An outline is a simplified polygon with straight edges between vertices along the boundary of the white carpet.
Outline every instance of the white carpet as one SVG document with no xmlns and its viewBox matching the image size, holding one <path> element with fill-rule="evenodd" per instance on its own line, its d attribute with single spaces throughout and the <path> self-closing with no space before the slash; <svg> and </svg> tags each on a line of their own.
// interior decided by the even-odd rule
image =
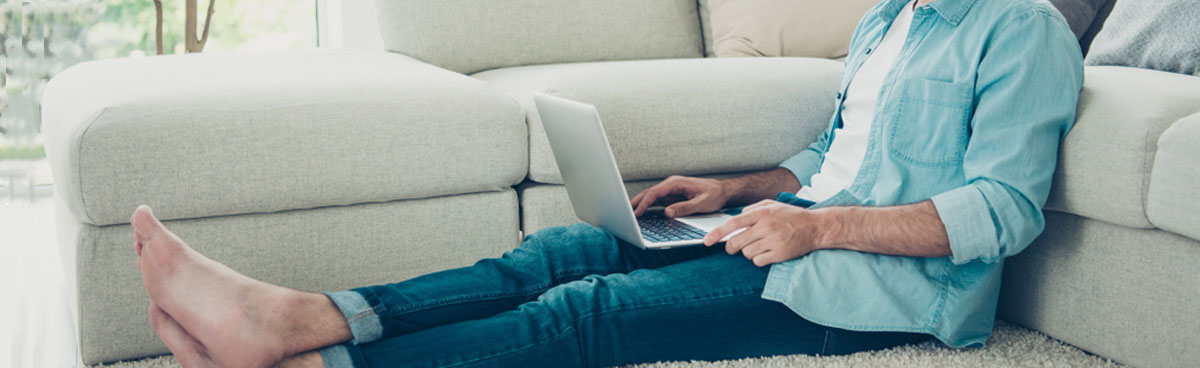
<svg viewBox="0 0 1200 368">
<path fill-rule="evenodd" d="M 775 368 L 826 367 L 834 368 L 847 367 L 883 367 L 906 368 L 945 367 L 1125 367 L 1117 363 L 1095 356 L 1031 330 L 1001 322 L 997 326 L 987 347 L 983 349 L 949 349 L 938 343 L 931 342 L 879 351 L 840 356 L 818 356 L 796 355 L 714 362 L 679 362 L 644 364 L 630 368 L 748 368 L 752 367 Z M 166 368 L 179 366 L 171 355 L 100 366 L 119 368 Z"/>
</svg>

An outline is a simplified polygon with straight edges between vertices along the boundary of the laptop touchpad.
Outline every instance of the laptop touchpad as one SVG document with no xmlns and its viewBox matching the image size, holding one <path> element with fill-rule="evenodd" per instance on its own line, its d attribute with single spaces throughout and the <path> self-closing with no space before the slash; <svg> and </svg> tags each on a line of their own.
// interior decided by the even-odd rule
<svg viewBox="0 0 1200 368">
<path fill-rule="evenodd" d="M 712 214 L 689 216 L 678 218 L 676 220 L 700 229 L 707 233 L 719 226 L 734 216 L 722 213 L 712 213 Z"/>
</svg>

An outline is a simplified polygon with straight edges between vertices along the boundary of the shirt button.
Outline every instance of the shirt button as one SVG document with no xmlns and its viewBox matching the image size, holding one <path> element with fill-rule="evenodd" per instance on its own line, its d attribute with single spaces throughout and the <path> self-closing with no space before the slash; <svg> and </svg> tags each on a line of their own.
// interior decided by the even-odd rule
<svg viewBox="0 0 1200 368">
<path fill-rule="evenodd" d="M 843 94 L 839 92 L 840 93 L 836 93 L 835 101 L 836 100 L 841 101 Z"/>
<path fill-rule="evenodd" d="M 872 48 L 869 48 L 866 50 L 866 54 L 869 55 L 870 55 L 873 50 Z"/>
</svg>

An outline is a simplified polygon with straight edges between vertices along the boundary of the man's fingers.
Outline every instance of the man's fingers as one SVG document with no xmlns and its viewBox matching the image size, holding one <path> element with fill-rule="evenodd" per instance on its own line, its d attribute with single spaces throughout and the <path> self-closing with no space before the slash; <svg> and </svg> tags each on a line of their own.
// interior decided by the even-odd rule
<svg viewBox="0 0 1200 368">
<path fill-rule="evenodd" d="M 704 239 L 705 245 L 711 245 L 717 243 L 727 235 L 739 229 L 750 226 L 757 222 L 761 215 L 757 212 L 741 214 L 730 219 L 707 234 Z"/>
<path fill-rule="evenodd" d="M 763 207 L 777 202 L 773 200 L 768 199 L 762 200 L 753 204 L 749 206 L 744 207 L 742 211 L 744 213 L 753 211 L 759 209 Z"/>
<path fill-rule="evenodd" d="M 772 250 L 767 251 L 753 257 L 752 261 L 756 266 L 761 267 L 784 261 L 783 257 L 781 252 L 776 251 Z"/>
<path fill-rule="evenodd" d="M 765 236 L 759 227 L 755 226 L 750 226 L 744 231 L 733 236 L 728 240 L 726 242 L 726 252 L 731 255 L 734 255 L 745 250 L 744 248 L 757 241 Z"/>
<path fill-rule="evenodd" d="M 710 197 L 707 195 L 700 195 L 691 199 L 673 204 L 669 206 L 665 209 L 665 214 L 669 217 L 677 217 L 686 216 L 695 213 L 698 205 Z"/>
<path fill-rule="evenodd" d="M 747 242 L 744 246 L 742 246 L 741 254 L 749 260 L 751 260 L 757 256 L 770 250 L 770 242 L 768 238 L 763 236 Z"/>
<path fill-rule="evenodd" d="M 644 214 L 647 209 L 657 200 L 659 196 L 657 192 L 660 189 L 656 186 L 648 189 L 639 194 L 641 197 L 634 211 L 636 216 L 640 216 Z"/>
<path fill-rule="evenodd" d="M 654 205 L 660 200 L 667 197 L 683 193 L 684 188 L 682 183 L 668 179 L 668 180 L 647 189 L 638 195 L 642 197 L 634 211 L 636 216 L 641 216 L 647 210 Z"/>
</svg>

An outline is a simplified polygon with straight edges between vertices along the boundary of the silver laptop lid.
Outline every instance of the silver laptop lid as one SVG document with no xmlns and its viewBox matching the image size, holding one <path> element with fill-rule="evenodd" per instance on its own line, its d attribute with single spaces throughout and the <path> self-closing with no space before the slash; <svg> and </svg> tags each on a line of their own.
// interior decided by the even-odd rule
<svg viewBox="0 0 1200 368">
<path fill-rule="evenodd" d="M 534 100 L 575 213 L 582 221 L 604 228 L 622 240 L 640 245 L 644 242 L 616 163 L 595 106 L 541 93 L 534 93 Z"/>
</svg>

